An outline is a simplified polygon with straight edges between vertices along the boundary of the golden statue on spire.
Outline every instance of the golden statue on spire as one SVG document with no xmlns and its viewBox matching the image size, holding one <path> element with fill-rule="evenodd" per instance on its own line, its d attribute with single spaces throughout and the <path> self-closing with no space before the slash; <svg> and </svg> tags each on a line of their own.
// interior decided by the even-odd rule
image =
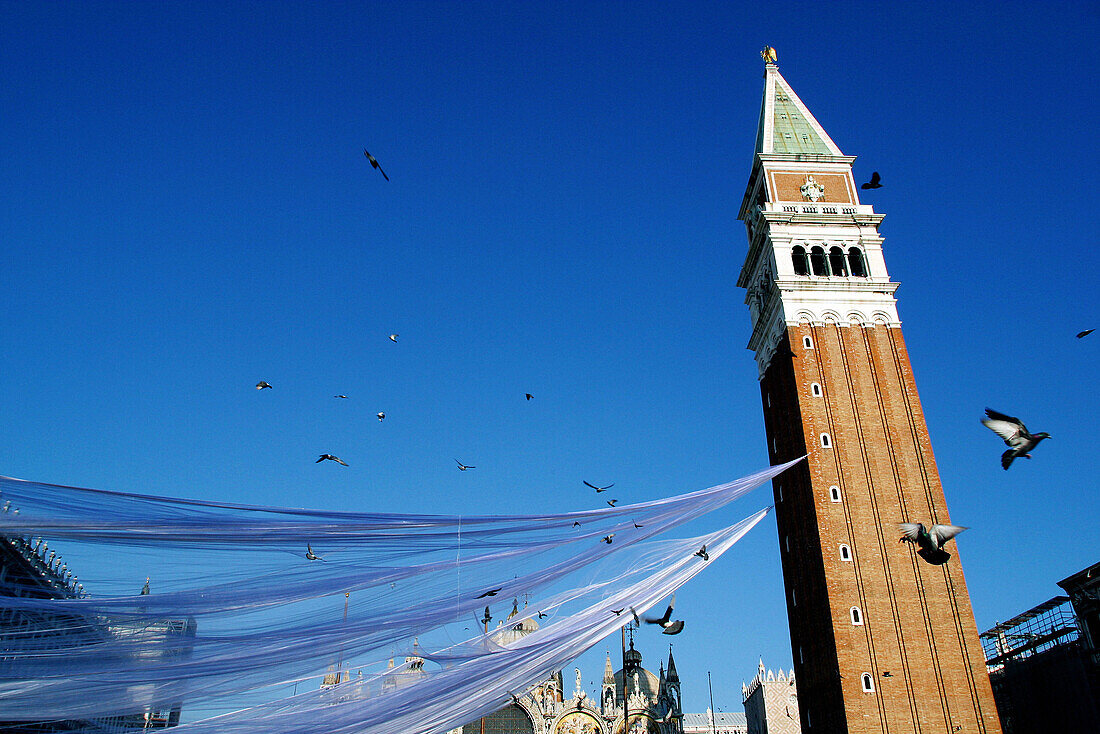
<svg viewBox="0 0 1100 734">
<path fill-rule="evenodd" d="M 772 46 L 765 46 L 760 53 L 766 64 L 777 64 L 777 52 Z"/>
</svg>

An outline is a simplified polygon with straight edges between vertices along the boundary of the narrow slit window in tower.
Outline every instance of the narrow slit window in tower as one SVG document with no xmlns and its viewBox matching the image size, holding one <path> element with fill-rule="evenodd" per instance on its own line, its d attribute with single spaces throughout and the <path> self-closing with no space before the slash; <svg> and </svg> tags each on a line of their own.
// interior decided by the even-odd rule
<svg viewBox="0 0 1100 734">
<path fill-rule="evenodd" d="M 857 247 L 851 247 L 848 251 L 848 257 L 851 274 L 856 277 L 867 277 L 868 275 L 866 264 L 862 251 Z"/>
<path fill-rule="evenodd" d="M 854 606 L 850 609 L 851 621 L 853 625 L 860 626 L 864 624 L 861 612 L 859 608 Z"/>
<path fill-rule="evenodd" d="M 838 486 L 834 485 L 829 488 L 830 498 L 832 502 L 837 503 L 841 502 L 841 495 L 840 490 Z"/>
<path fill-rule="evenodd" d="M 811 383 L 811 392 L 814 397 L 822 397 L 822 390 L 820 384 L 816 383 Z"/>
<path fill-rule="evenodd" d="M 815 246 L 811 249 L 810 258 L 813 276 L 828 276 L 828 270 L 826 257 L 824 249 L 820 246 Z"/>
<path fill-rule="evenodd" d="M 830 437 L 828 433 L 822 433 L 820 439 L 822 448 L 829 448 L 832 446 Z"/>
<path fill-rule="evenodd" d="M 839 554 L 842 561 L 851 561 L 851 552 L 849 546 L 842 544 L 839 547 Z"/>
<path fill-rule="evenodd" d="M 803 342 L 804 348 L 809 349 L 813 349 L 813 342 L 810 336 L 805 336 Z"/>
<path fill-rule="evenodd" d="M 861 677 L 862 683 L 862 690 L 865 692 L 874 692 L 874 687 L 873 680 L 872 676 L 868 673 L 863 673 Z"/>
<path fill-rule="evenodd" d="M 805 248 L 800 245 L 792 248 L 792 258 L 794 270 L 796 275 L 804 276 L 809 274 L 809 263 L 807 254 Z"/>
<path fill-rule="evenodd" d="M 829 256 L 829 267 L 831 275 L 846 277 L 848 274 L 847 264 L 844 252 L 839 246 L 835 246 L 830 249 Z"/>
</svg>

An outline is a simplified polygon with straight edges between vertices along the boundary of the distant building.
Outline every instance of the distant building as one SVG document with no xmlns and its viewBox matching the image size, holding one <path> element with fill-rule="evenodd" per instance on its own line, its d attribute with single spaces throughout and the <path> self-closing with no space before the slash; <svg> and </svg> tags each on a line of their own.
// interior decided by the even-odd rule
<svg viewBox="0 0 1100 734">
<path fill-rule="evenodd" d="M 52 648 L 99 645 L 123 637 L 138 640 L 148 656 L 189 655 L 195 632 L 195 620 L 157 620 L 144 623 L 120 622 L 71 614 L 31 612 L 3 604 L 5 598 L 70 599 L 86 596 L 83 586 L 57 553 L 41 538 L 0 536 L 0 675 L 11 669 L 20 654 L 28 650 L 47 651 Z M 143 712 L 85 720 L 21 722 L 17 721 L 0 721 L 0 730 L 6 734 L 38 734 L 79 731 L 127 732 L 177 726 L 181 711 L 181 703 L 166 703 Z M 19 512 L 5 503 L 0 512 Z"/>
<path fill-rule="evenodd" d="M 583 689 L 581 671 L 576 669 L 576 685 L 571 694 L 565 691 L 561 670 L 517 698 L 516 702 L 454 730 L 450 734 L 561 734 L 684 734 L 679 677 L 674 659 L 670 650 L 666 669 L 663 663 L 656 674 L 642 666 L 642 653 L 635 649 L 632 633 L 627 647 L 623 646 L 623 666 L 615 672 L 609 653 L 606 658 L 599 700 L 593 700 Z M 495 638 L 502 645 L 538 630 L 539 626 L 534 619 L 528 618 L 518 623 L 505 622 L 498 627 Z M 508 620 L 519 614 L 515 604 Z"/>
<path fill-rule="evenodd" d="M 748 734 L 801 734 L 798 706 L 798 699 L 793 669 L 787 676 L 781 668 L 777 674 L 766 670 L 761 659 L 756 677 L 748 684 L 742 684 L 742 693 Z"/>
<path fill-rule="evenodd" d="M 683 734 L 747 734 L 746 717 L 744 713 L 736 712 L 721 712 L 713 713 L 709 708 L 703 713 L 685 713 L 683 717 Z"/>
<path fill-rule="evenodd" d="M 1071 596 L 1057 596 L 982 633 L 981 637 L 995 700 L 1004 734 L 1031 734 L 1050 731 L 1100 732 L 1100 653 L 1096 644 L 1100 635 L 1100 564 L 1096 564 L 1058 583 Z"/>
</svg>

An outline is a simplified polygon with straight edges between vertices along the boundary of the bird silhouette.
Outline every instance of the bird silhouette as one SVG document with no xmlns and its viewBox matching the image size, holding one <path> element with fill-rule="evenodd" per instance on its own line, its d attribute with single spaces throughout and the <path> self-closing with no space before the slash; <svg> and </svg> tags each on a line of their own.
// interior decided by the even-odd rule
<svg viewBox="0 0 1100 734">
<path fill-rule="evenodd" d="M 322 454 L 319 458 L 315 463 L 320 463 L 326 460 L 334 461 L 344 466 L 348 466 L 348 464 L 342 460 L 340 458 L 330 454 Z"/>
<path fill-rule="evenodd" d="M 617 616 L 621 614 L 624 610 L 625 612 L 625 606 L 624 608 L 618 609 L 614 609 L 610 610 L 613 614 Z"/>
<path fill-rule="evenodd" d="M 986 413 L 988 417 L 982 420 L 983 424 L 1002 438 L 1010 448 L 1002 454 L 1002 467 L 1007 470 L 1014 459 L 1021 457 L 1030 459 L 1030 453 L 1043 439 L 1050 438 L 1050 434 L 1044 432 L 1030 434 L 1020 420 L 987 408 Z"/>
<path fill-rule="evenodd" d="M 700 549 L 693 554 L 695 556 L 699 556 L 705 561 L 709 561 L 709 555 L 707 551 L 705 543 Z"/>
<path fill-rule="evenodd" d="M 877 189 L 882 187 L 880 174 L 877 171 L 872 174 L 870 181 L 861 185 L 861 189 L 865 190 L 872 189 Z"/>
<path fill-rule="evenodd" d="M 476 468 L 476 466 L 465 465 L 460 462 L 456 459 L 455 460 L 460 471 L 465 471 L 469 469 Z"/>
<path fill-rule="evenodd" d="M 261 380 L 256 385 L 257 390 L 267 389 L 271 389 L 273 385 L 271 385 L 265 381 Z"/>
<path fill-rule="evenodd" d="M 632 521 L 635 528 L 638 529 L 643 528 L 644 526 L 640 524 L 639 525 L 636 521 Z"/>
<path fill-rule="evenodd" d="M 580 526 L 580 522 L 578 521 L 574 521 L 573 526 L 573 527 L 577 527 Z"/>
<path fill-rule="evenodd" d="M 593 489 L 598 493 L 605 491 L 614 485 L 613 483 L 603 487 L 598 487 L 584 480 L 582 480 L 585 485 Z"/>
<path fill-rule="evenodd" d="M 899 523 L 899 528 L 903 533 L 899 542 L 909 542 L 918 546 L 918 554 L 929 563 L 935 565 L 941 565 L 947 562 L 952 555 L 943 550 L 943 545 L 967 528 L 958 526 L 937 524 L 928 529 L 921 523 Z"/>
<path fill-rule="evenodd" d="M 394 333 L 389 335 L 389 339 L 393 342 L 396 343 L 398 339 L 398 334 Z"/>
<path fill-rule="evenodd" d="M 376 414 L 377 419 L 380 421 L 384 420 L 386 416 L 384 412 L 380 412 Z"/>
<path fill-rule="evenodd" d="M 333 396 L 336 398 L 342 399 L 346 399 L 349 397 L 348 396 L 341 394 Z"/>
<path fill-rule="evenodd" d="M 1096 329 L 1088 329 L 1078 333 L 1076 336 L 1078 339 L 1082 339 L 1092 333 Z"/>
<path fill-rule="evenodd" d="M 663 634 L 674 635 L 682 631 L 685 623 L 681 620 L 671 621 L 671 616 L 673 612 L 675 600 L 675 594 L 673 593 L 667 608 L 662 616 L 658 618 L 645 617 L 644 622 L 651 624 L 656 624 L 662 627 Z"/>
<path fill-rule="evenodd" d="M 525 398 L 528 402 L 529 401 L 532 399 L 533 399 L 533 395 L 529 393 L 525 393 Z"/>
<path fill-rule="evenodd" d="M 613 542 L 614 533 L 612 533 L 607 535 L 602 538 L 602 542 L 609 544 Z"/>
<path fill-rule="evenodd" d="M 537 614 L 537 618 L 540 619 L 546 618 L 548 615 L 540 611 L 539 610 Z"/>
<path fill-rule="evenodd" d="M 324 561 L 324 558 L 316 555 L 312 550 L 311 545 L 307 543 L 307 551 L 305 555 L 305 559 L 312 561 L 317 560 Z"/>
<path fill-rule="evenodd" d="M 375 157 L 369 153 L 365 148 L 364 150 L 364 154 L 369 161 L 372 167 L 380 172 L 387 181 L 389 181 L 389 178 L 379 164 Z"/>
<path fill-rule="evenodd" d="M 498 587 L 500 588 L 493 589 L 485 592 L 476 597 L 478 599 L 495 596 L 501 591 L 503 587 Z"/>
<path fill-rule="evenodd" d="M 607 504 L 612 507 L 614 507 L 618 500 L 616 499 L 612 499 L 607 501 Z"/>
</svg>

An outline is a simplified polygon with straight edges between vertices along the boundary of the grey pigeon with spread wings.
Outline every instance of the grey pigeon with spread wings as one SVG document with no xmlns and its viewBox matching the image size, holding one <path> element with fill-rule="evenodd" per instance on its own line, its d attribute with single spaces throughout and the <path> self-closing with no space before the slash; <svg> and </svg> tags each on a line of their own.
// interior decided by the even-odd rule
<svg viewBox="0 0 1100 734">
<path fill-rule="evenodd" d="M 672 635 L 678 634 L 684 628 L 684 622 L 681 620 L 671 620 L 671 616 L 673 612 L 675 600 L 675 594 L 673 593 L 668 606 L 661 618 L 644 617 L 644 622 L 651 624 L 657 624 L 663 628 L 663 634 Z"/>
<path fill-rule="evenodd" d="M 987 418 L 981 420 L 983 424 L 1002 438 L 1010 448 L 1002 454 L 1002 466 L 1006 471 L 1014 459 L 1021 457 L 1030 459 L 1030 453 L 1043 439 L 1050 438 L 1050 434 L 1043 432 L 1033 434 L 1029 433 L 1020 419 L 1003 414 L 988 408 L 986 410 Z"/>
<path fill-rule="evenodd" d="M 928 562 L 934 565 L 943 565 L 952 555 L 943 550 L 944 544 L 968 528 L 959 526 L 937 524 L 928 529 L 921 523 L 906 522 L 898 524 L 903 534 L 900 539 L 901 542 L 909 542 L 918 546 L 918 554 Z"/>
</svg>

